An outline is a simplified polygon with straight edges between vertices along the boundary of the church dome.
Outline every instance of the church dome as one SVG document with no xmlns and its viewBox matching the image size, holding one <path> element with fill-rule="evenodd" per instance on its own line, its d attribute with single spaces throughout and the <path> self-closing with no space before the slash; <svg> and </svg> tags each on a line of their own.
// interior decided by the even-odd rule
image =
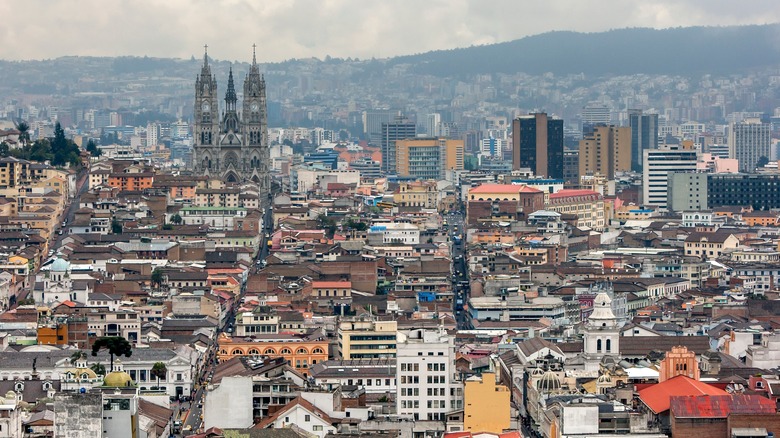
<svg viewBox="0 0 780 438">
<path fill-rule="evenodd" d="M 77 368 L 72 368 L 65 370 L 65 373 L 70 373 L 74 379 L 85 380 L 89 380 L 96 379 L 97 375 L 91 368 L 85 367 L 75 367 Z"/>
<path fill-rule="evenodd" d="M 546 371 L 541 377 L 537 383 L 537 388 L 540 392 L 544 392 L 546 393 L 558 391 L 561 389 L 561 384 L 560 380 L 555 372 L 551 371 Z"/>
<path fill-rule="evenodd" d="M 129 374 L 123 371 L 114 371 L 107 374 L 104 380 L 104 387 L 122 387 L 133 386 L 133 381 Z"/>
<path fill-rule="evenodd" d="M 50 266 L 50 271 L 61 272 L 66 272 L 68 271 L 70 267 L 70 263 L 67 261 L 63 259 L 58 257 Z"/>
</svg>

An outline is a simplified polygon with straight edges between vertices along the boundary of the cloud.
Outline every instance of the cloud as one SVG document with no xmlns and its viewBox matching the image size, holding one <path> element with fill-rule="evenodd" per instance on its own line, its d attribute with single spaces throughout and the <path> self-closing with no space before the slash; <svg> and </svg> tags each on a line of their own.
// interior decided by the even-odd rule
<svg viewBox="0 0 780 438">
<path fill-rule="evenodd" d="M 43 59 L 67 55 L 98 56 L 124 55 L 187 58 L 201 56 L 203 45 L 208 43 L 210 55 L 218 59 L 246 61 L 251 57 L 251 44 L 258 43 L 258 60 L 262 62 L 311 57 L 383 57 L 506 41 L 553 30 L 598 31 L 628 27 L 669 27 L 701 25 L 759 24 L 780 22 L 780 11 L 775 0 L 758 0 L 735 2 L 728 0 L 664 0 L 637 2 L 618 0 L 581 1 L 549 0 L 544 2 L 460 0 L 150 0 L 80 0 L 72 1 L 27 0 L 16 2 L 0 2 L 0 15 L 6 18 L 7 25 L 0 29 L 0 59 Z"/>
</svg>

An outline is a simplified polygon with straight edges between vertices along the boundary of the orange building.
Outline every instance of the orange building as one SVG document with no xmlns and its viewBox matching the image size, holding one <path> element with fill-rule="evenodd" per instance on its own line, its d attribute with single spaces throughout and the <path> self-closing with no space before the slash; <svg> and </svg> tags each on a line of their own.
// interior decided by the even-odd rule
<svg viewBox="0 0 780 438">
<path fill-rule="evenodd" d="M 758 226 L 777 226 L 780 224 L 780 220 L 779 216 L 777 212 L 763 211 L 755 211 L 751 212 L 747 212 L 742 214 L 742 218 L 746 224 L 746 225 L 751 227 Z"/>
<path fill-rule="evenodd" d="M 67 323 L 63 322 L 61 323 L 57 322 L 38 326 L 37 331 L 37 341 L 39 345 L 67 345 L 69 340 Z"/>
<path fill-rule="evenodd" d="M 328 339 L 308 339 L 300 336 L 280 334 L 258 335 L 253 339 L 239 339 L 228 336 L 224 333 L 219 336 L 217 358 L 220 362 L 225 361 L 237 356 L 253 356 L 263 355 L 271 357 L 282 357 L 299 372 L 308 375 L 308 368 L 313 365 L 328 360 Z"/>
<path fill-rule="evenodd" d="M 693 351 L 688 351 L 687 347 L 681 346 L 676 346 L 670 351 L 666 353 L 665 357 L 660 364 L 660 368 L 659 383 L 664 382 L 677 376 L 682 375 L 695 380 L 699 380 L 700 374 L 699 368 Z"/>
<path fill-rule="evenodd" d="M 154 178 L 154 173 L 148 172 L 128 173 L 114 173 L 110 174 L 108 182 L 110 187 L 117 188 L 123 191 L 140 191 L 152 187 Z"/>
</svg>

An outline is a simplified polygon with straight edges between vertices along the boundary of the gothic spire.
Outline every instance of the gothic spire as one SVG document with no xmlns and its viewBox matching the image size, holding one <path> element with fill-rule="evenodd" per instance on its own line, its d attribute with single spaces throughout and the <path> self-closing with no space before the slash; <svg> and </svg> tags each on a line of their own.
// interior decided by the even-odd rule
<svg viewBox="0 0 780 438">
<path fill-rule="evenodd" d="M 208 44 L 204 45 L 204 67 L 207 67 L 208 65 L 208 53 L 207 55 Z"/>
<path fill-rule="evenodd" d="M 253 44 L 253 60 L 252 62 L 253 66 L 256 65 L 256 44 Z"/>
<path fill-rule="evenodd" d="M 237 95 L 235 89 L 232 69 L 231 65 L 229 72 L 229 76 L 227 90 L 225 100 L 231 102 L 237 102 Z"/>
</svg>

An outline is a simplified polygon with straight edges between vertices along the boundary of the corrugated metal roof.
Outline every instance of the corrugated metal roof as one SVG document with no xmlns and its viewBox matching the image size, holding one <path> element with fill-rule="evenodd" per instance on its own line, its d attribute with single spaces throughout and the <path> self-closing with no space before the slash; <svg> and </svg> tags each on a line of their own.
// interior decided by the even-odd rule
<svg viewBox="0 0 780 438">
<path fill-rule="evenodd" d="M 726 392 L 718 388 L 682 375 L 680 375 L 658 384 L 653 385 L 639 391 L 639 399 L 646 405 L 656 414 L 669 410 L 671 398 L 675 396 L 697 396 L 704 395 L 715 396 L 728 395 Z"/>
<path fill-rule="evenodd" d="M 771 400 L 759 395 L 704 395 L 702 396 L 672 396 L 670 402 L 671 414 L 677 418 L 725 418 L 732 414 L 768 414 L 772 415 L 776 413 L 775 403 Z"/>
</svg>

